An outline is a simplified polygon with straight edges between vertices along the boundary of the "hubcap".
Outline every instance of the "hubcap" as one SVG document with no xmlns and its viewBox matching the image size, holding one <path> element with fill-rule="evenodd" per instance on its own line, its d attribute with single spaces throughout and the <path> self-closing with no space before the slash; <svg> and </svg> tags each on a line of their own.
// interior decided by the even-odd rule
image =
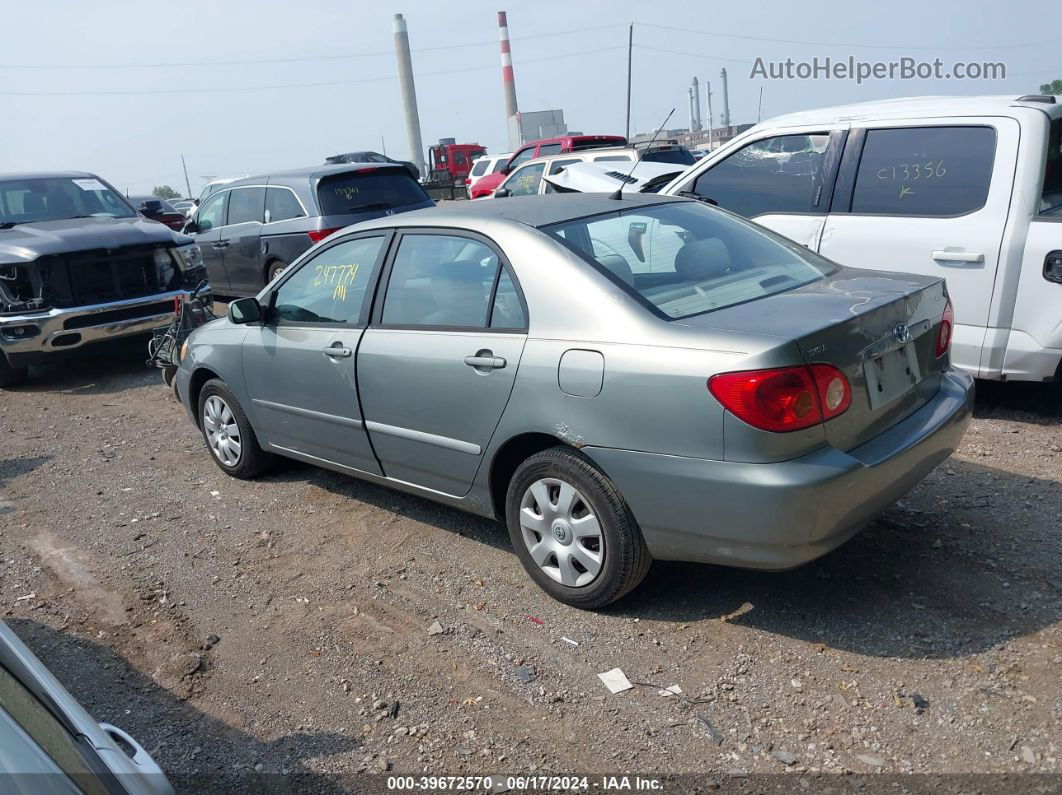
<svg viewBox="0 0 1062 795">
<path fill-rule="evenodd" d="M 226 466 L 233 467 L 239 463 L 242 449 L 240 431 L 233 412 L 221 397 L 212 394 L 204 403 L 203 422 L 210 448 L 219 461 Z"/>
<path fill-rule="evenodd" d="M 552 579 L 568 587 L 581 587 L 591 584 L 600 573 L 604 557 L 604 540 L 600 524 L 584 497 L 570 484 L 555 478 L 543 478 L 533 483 L 525 492 L 521 501 L 519 516 L 522 538 L 534 562 Z"/>
</svg>

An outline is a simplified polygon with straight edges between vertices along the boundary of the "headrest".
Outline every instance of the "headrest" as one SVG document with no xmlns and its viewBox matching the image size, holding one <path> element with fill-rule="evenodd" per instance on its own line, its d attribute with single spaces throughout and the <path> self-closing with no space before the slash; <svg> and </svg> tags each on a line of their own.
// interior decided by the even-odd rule
<svg viewBox="0 0 1062 795">
<path fill-rule="evenodd" d="M 691 281 L 702 281 L 721 276 L 731 268 L 731 260 L 727 246 L 718 237 L 688 241 L 678 252 L 675 259 L 675 269 L 684 278 Z"/>
</svg>

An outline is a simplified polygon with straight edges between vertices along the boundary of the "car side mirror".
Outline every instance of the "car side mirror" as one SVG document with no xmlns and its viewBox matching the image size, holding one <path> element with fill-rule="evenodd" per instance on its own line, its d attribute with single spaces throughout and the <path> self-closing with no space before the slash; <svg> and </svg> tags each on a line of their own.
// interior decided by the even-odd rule
<svg viewBox="0 0 1062 795">
<path fill-rule="evenodd" d="M 199 230 L 196 221 L 193 219 L 188 219 L 182 229 L 182 233 L 191 234 L 198 233 Z"/>
<path fill-rule="evenodd" d="M 142 214 L 149 218 L 158 216 L 164 214 L 164 209 L 160 200 L 147 200 L 141 204 L 139 209 Z"/>
<path fill-rule="evenodd" d="M 509 197 L 511 194 L 509 189 L 504 188 L 500 188 L 495 190 L 494 195 L 493 193 L 494 198 L 502 198 Z"/>
<path fill-rule="evenodd" d="M 263 315 L 262 307 L 254 297 L 239 299 L 230 303 L 228 309 L 228 317 L 231 322 L 235 324 L 248 324 L 258 322 L 262 319 Z"/>
</svg>

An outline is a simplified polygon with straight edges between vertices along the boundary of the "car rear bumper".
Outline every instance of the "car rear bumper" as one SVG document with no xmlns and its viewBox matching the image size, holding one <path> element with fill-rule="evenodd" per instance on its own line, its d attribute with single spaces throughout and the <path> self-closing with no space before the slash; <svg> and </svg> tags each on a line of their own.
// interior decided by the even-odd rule
<svg viewBox="0 0 1062 795">
<path fill-rule="evenodd" d="M 0 316 L 0 348 L 14 367 L 31 365 L 52 355 L 75 349 L 89 343 L 152 331 L 166 326 L 173 319 L 174 299 L 185 299 L 191 295 L 191 289 L 183 289 L 130 300 L 69 308 Z"/>
<path fill-rule="evenodd" d="M 762 464 L 704 460 L 640 452 L 588 447 L 582 450 L 601 466 L 627 500 L 654 559 L 705 562 L 751 568 L 780 570 L 799 566 L 832 550 L 856 534 L 865 524 L 910 490 L 958 447 L 973 408 L 973 377 L 953 368 L 942 377 L 941 387 L 934 399 L 894 427 L 847 453 L 829 447 L 791 461 Z"/>
</svg>

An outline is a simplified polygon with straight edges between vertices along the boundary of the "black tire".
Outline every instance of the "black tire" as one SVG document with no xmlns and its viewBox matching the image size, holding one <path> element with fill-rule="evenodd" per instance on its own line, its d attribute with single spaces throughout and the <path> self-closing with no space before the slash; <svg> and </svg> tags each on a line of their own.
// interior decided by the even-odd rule
<svg viewBox="0 0 1062 795">
<path fill-rule="evenodd" d="M 227 385 L 220 379 L 210 379 L 203 387 L 200 393 L 198 404 L 198 421 L 212 459 L 228 475 L 241 479 L 252 479 L 264 472 L 272 463 L 273 455 L 262 450 L 244 411 Z M 206 414 L 208 401 L 212 398 L 217 398 L 230 410 L 239 432 L 238 440 L 240 448 L 235 461 L 225 462 L 211 444 L 211 435 Z"/>
<path fill-rule="evenodd" d="M 24 383 L 28 380 L 28 367 L 11 367 L 7 359 L 6 355 L 0 352 L 0 388 L 6 388 L 20 385 Z"/>
<path fill-rule="evenodd" d="M 271 283 L 280 273 L 282 271 L 288 267 L 288 264 L 280 260 L 273 260 L 267 265 L 266 272 L 266 284 Z"/>
<path fill-rule="evenodd" d="M 646 576 L 652 561 L 637 523 L 615 485 L 585 456 L 567 447 L 554 447 L 530 457 L 519 466 L 511 479 L 506 495 L 506 519 L 514 549 L 528 574 L 550 596 L 566 604 L 583 609 L 601 608 L 619 599 L 637 586 Z M 573 487 L 579 498 L 576 503 L 597 518 L 603 547 L 599 571 L 591 581 L 574 587 L 563 584 L 548 573 L 532 556 L 520 520 L 522 502 L 532 486 L 543 479 L 561 481 Z M 559 573 L 561 566 L 554 555 L 553 560 Z M 567 545 L 581 543 L 568 538 Z M 590 571 L 584 570 L 580 576 L 590 576 Z"/>
</svg>

